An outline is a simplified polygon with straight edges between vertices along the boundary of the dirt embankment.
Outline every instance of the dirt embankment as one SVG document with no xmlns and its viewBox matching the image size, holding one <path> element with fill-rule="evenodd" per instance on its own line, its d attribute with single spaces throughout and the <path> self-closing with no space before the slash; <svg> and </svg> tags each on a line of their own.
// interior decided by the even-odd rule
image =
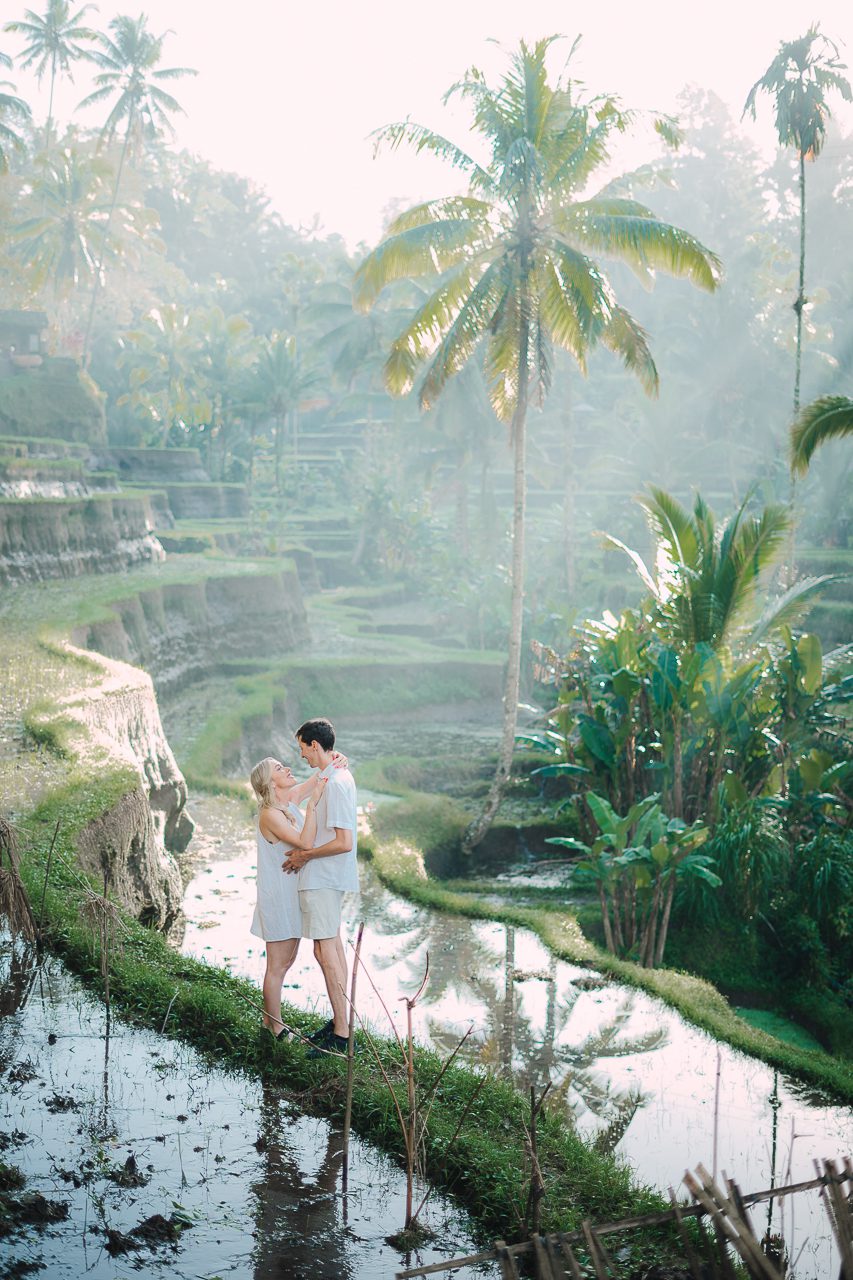
<svg viewBox="0 0 853 1280">
<path fill-rule="evenodd" d="M 130 782 L 123 794 L 82 830 L 76 846 L 80 866 L 98 881 L 108 872 L 111 893 L 133 915 L 149 924 L 165 928 L 175 919 L 180 908 L 182 889 L 180 872 L 174 855 L 184 851 L 191 837 L 194 825 L 186 810 L 187 786 L 163 731 L 151 676 L 125 663 L 97 657 L 99 671 L 85 690 L 62 697 L 38 718 L 38 728 L 59 738 L 67 755 L 88 770 L 125 768 Z"/>
<path fill-rule="evenodd" d="M 82 647 L 142 667 L 150 673 L 161 696 L 200 676 L 208 675 L 221 664 L 285 653 L 308 642 L 308 622 L 297 571 L 285 568 L 266 573 L 222 576 L 146 589 L 112 604 L 112 617 L 75 629 L 72 639 Z"/>
<path fill-rule="evenodd" d="M 133 565 L 164 560 L 164 552 L 154 533 L 154 521 L 151 506 L 146 497 L 104 495 L 85 499 L 0 501 L 0 583 L 28 582 L 126 570 Z"/>
</svg>

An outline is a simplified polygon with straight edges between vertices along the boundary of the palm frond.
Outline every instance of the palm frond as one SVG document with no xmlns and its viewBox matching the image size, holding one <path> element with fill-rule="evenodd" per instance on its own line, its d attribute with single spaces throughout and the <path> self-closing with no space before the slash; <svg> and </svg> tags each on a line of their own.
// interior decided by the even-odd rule
<svg viewBox="0 0 853 1280">
<path fill-rule="evenodd" d="M 853 435 L 853 399 L 841 396 L 825 396 L 802 408 L 792 427 L 790 437 L 790 465 L 792 474 L 802 476 L 807 472 L 811 458 L 817 448 L 828 440 Z"/>
<path fill-rule="evenodd" d="M 481 221 L 461 220 L 446 220 L 417 225 L 396 235 L 388 236 L 359 266 L 354 276 L 353 287 L 355 309 L 363 312 L 369 310 L 387 284 L 398 280 L 438 274 L 475 255 L 483 229 Z M 472 249 L 472 235 L 476 241 Z"/>
<path fill-rule="evenodd" d="M 783 595 L 768 603 L 755 626 L 750 630 L 749 637 L 753 643 L 757 643 L 773 632 L 784 626 L 792 626 L 801 623 L 814 602 L 813 598 L 816 592 L 831 582 L 836 581 L 839 575 L 823 575 L 818 577 L 810 577 L 802 579 L 791 586 Z"/>
<path fill-rule="evenodd" d="M 640 555 L 615 536 L 597 530 L 593 536 L 600 537 L 605 548 L 618 550 L 627 555 L 633 564 L 639 576 L 648 590 L 655 598 L 659 598 L 659 586 Z"/>
<path fill-rule="evenodd" d="M 481 221 L 485 224 L 491 215 L 492 207 L 489 203 L 469 196 L 453 196 L 427 201 L 413 207 L 394 218 L 385 231 L 386 238 L 416 227 L 439 221 L 456 221 L 464 219 L 472 222 Z"/>
<path fill-rule="evenodd" d="M 713 292 L 722 279 L 722 265 L 718 257 L 687 232 L 653 218 L 604 213 L 598 214 L 587 208 L 576 218 L 572 209 L 566 221 L 566 232 L 583 244 L 642 268 L 663 269 L 669 274 L 690 280 L 692 284 Z"/>
<path fill-rule="evenodd" d="M 467 295 L 455 318 L 447 329 L 424 378 L 419 397 L 422 409 L 429 409 L 438 397 L 449 378 L 459 373 L 493 323 L 505 288 L 502 259 L 489 266 Z"/>
<path fill-rule="evenodd" d="M 410 121 L 404 121 L 381 127 L 373 132 L 375 154 L 385 145 L 392 151 L 404 144 L 412 147 L 417 154 L 424 151 L 435 155 L 467 173 L 471 179 L 478 179 L 485 190 L 491 186 L 491 177 L 475 160 L 457 145 L 445 137 L 425 127 Z"/>
<path fill-rule="evenodd" d="M 652 531 L 664 544 L 672 561 L 689 569 L 696 569 L 699 543 L 697 531 L 689 512 L 670 494 L 662 489 L 652 485 L 648 497 L 642 495 L 637 501 L 646 514 L 647 520 Z"/>
<path fill-rule="evenodd" d="M 600 341 L 611 352 L 621 357 L 626 369 L 635 374 L 648 395 L 657 396 L 659 388 L 659 377 L 645 331 L 633 318 L 628 311 L 620 306 L 613 306 L 610 317 L 601 332 Z"/>
</svg>

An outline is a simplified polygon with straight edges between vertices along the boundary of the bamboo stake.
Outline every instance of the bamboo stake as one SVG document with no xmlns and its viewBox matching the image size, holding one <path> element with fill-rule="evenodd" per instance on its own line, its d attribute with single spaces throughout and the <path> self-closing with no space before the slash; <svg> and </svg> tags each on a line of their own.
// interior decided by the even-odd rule
<svg viewBox="0 0 853 1280">
<path fill-rule="evenodd" d="M 355 949 L 350 991 L 347 1060 L 346 1095 L 342 1145 L 343 1149 L 342 1160 L 342 1194 L 346 1194 L 348 1183 L 348 1168 L 354 1077 L 355 1025 L 356 992 L 358 969 L 364 929 L 364 921 L 359 924 Z"/>
<path fill-rule="evenodd" d="M 607 1256 L 589 1220 L 584 1220 L 582 1227 L 583 1233 L 594 1269 L 597 1280 L 609 1280 L 609 1275 L 607 1267 Z"/>
<path fill-rule="evenodd" d="M 583 1280 L 582 1274 L 576 1257 L 565 1233 L 560 1233 L 557 1238 L 564 1257 L 568 1265 L 571 1274 L 572 1280 Z"/>
<path fill-rule="evenodd" d="M 595 1229 L 597 1237 L 636 1229 L 661 1226 L 689 1218 L 701 1218 L 718 1212 L 712 1201 L 710 1209 L 707 1204 L 700 1203 L 646 1215 L 633 1215 L 617 1221 L 597 1225 Z M 833 1175 L 819 1173 L 815 1178 L 786 1186 L 766 1189 L 741 1196 L 742 1204 L 748 1206 L 818 1188 L 824 1193 Z M 398 1280 L 413 1280 L 414 1277 L 433 1274 L 494 1259 L 494 1250 L 424 1265 L 396 1273 Z M 585 1240 L 582 1232 L 557 1233 L 556 1238 L 566 1258 L 570 1262 L 571 1245 Z M 506 1246 L 514 1256 L 527 1254 L 533 1249 L 529 1240 Z M 853 1188 L 853 1165 L 845 1161 L 845 1177 L 835 1176 L 834 1182 L 850 1182 Z M 577 1276 L 572 1272 L 572 1280 L 581 1280 L 582 1272 Z M 720 1270 L 715 1267 L 715 1280 Z"/>
<path fill-rule="evenodd" d="M 851 1233 L 851 1217 L 849 1200 L 843 1193 L 841 1184 L 843 1180 L 839 1176 L 834 1161 L 824 1159 L 823 1166 L 825 1174 L 830 1175 L 826 1187 L 825 1204 L 841 1258 L 841 1277 L 845 1280 L 853 1280 L 853 1233 Z"/>
<path fill-rule="evenodd" d="M 683 1216 L 674 1191 L 670 1186 L 669 1193 L 676 1225 L 681 1242 L 686 1255 L 691 1274 L 693 1280 L 703 1280 L 700 1264 L 687 1231 L 684 1225 Z"/>
<path fill-rule="evenodd" d="M 496 1240 L 494 1243 L 494 1254 L 501 1266 L 501 1270 L 502 1280 L 519 1280 L 519 1272 L 513 1255 L 504 1241 Z"/>
</svg>

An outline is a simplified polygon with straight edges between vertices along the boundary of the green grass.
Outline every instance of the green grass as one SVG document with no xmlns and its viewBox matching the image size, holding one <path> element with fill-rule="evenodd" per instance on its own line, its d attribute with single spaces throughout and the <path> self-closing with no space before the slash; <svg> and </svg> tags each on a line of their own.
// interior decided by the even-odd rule
<svg viewBox="0 0 853 1280">
<path fill-rule="evenodd" d="M 776 1038 L 794 1046 L 810 1050 L 821 1049 L 819 1042 L 807 1031 L 796 1023 L 782 1015 L 769 1010 L 747 1008 L 735 1006 L 734 1010 L 737 1015 L 752 1026 L 761 1029 Z"/>
<path fill-rule="evenodd" d="M 259 1036 L 259 992 L 252 983 L 173 951 L 159 935 L 125 916 L 121 947 L 110 955 L 110 986 L 113 1005 L 131 1022 L 159 1030 L 168 1016 L 167 1031 L 212 1055 L 217 1064 L 259 1075 L 291 1090 L 309 1090 L 314 1107 L 338 1119 L 344 1104 L 343 1063 L 333 1059 L 311 1063 L 298 1043 L 272 1045 Z M 482 1076 L 466 1068 L 453 1066 L 438 1087 L 424 1146 L 425 1170 L 430 1179 L 462 1197 L 487 1233 L 514 1236 L 526 1193 L 525 1127 L 529 1104 L 510 1083 L 488 1076 L 473 1104 L 467 1109 Z M 120 801 L 138 782 L 126 772 L 108 770 L 95 777 L 79 773 L 45 799 L 22 823 L 23 872 L 32 901 L 41 901 L 47 851 L 57 818 L 62 822 L 45 901 L 48 944 L 73 971 L 98 990 L 102 987 L 98 942 L 83 922 L 84 883 L 73 862 L 77 834 Z M 546 1108 L 538 1126 L 539 1157 L 547 1189 L 543 1207 L 542 1230 L 575 1230 L 586 1216 L 598 1221 L 630 1213 L 652 1212 L 664 1206 L 661 1195 L 633 1183 L 627 1167 L 584 1144 L 556 1110 Z M 400 1155 L 402 1144 L 393 1101 L 368 1051 L 364 1046 L 357 1065 L 353 1110 L 354 1128 L 375 1144 Z M 399 1105 L 405 1110 L 405 1073 L 394 1041 L 376 1039 L 377 1047 Z M 671 1234 L 657 1232 L 629 1238 L 633 1258 L 678 1256 Z M 422 1088 L 436 1080 L 442 1064 L 434 1052 L 418 1049 L 415 1070 Z M 289 1008 L 283 1016 L 304 1035 L 317 1028 L 319 1017 Z"/>
</svg>

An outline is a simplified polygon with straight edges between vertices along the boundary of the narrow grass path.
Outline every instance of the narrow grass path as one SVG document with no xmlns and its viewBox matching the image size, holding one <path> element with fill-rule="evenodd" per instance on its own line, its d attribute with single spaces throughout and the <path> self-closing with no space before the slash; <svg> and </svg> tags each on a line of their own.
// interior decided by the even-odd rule
<svg viewBox="0 0 853 1280">
<path fill-rule="evenodd" d="M 174 951 L 161 936 L 123 915 L 108 956 L 111 1002 L 129 1021 L 189 1041 L 222 1066 L 262 1076 L 295 1093 L 302 1105 L 338 1119 L 344 1111 L 345 1063 L 335 1056 L 312 1063 L 298 1042 L 275 1044 L 259 1032 L 259 990 L 251 983 Z M 423 1151 L 425 1176 L 438 1186 L 457 1195 L 473 1213 L 486 1237 L 514 1238 L 522 1233 L 530 1165 L 527 1131 L 530 1103 L 511 1083 L 453 1064 L 435 1087 L 443 1062 L 431 1050 L 416 1050 L 417 1087 L 433 1097 Z M 116 770 L 95 776 L 77 773 L 51 792 L 21 824 L 23 876 L 37 915 L 45 886 L 47 854 L 57 819 L 61 827 L 44 899 L 46 943 L 72 970 L 99 991 L 104 989 L 100 943 L 90 925 L 94 890 L 75 866 L 75 845 L 81 831 L 116 805 L 138 782 L 132 774 Z M 539 1121 L 538 1156 L 547 1189 L 542 1208 L 542 1230 L 576 1230 L 584 1218 L 601 1221 L 668 1207 L 659 1193 L 636 1184 L 630 1171 L 614 1157 L 599 1154 L 573 1131 L 561 1111 L 544 1109 Z M 391 1039 L 374 1041 L 394 1093 L 393 1099 L 366 1045 L 361 1045 L 355 1080 L 353 1125 L 362 1137 L 401 1157 L 403 1148 L 396 1107 L 406 1113 L 406 1076 L 399 1048 Z M 633 1263 L 678 1257 L 678 1246 L 667 1228 L 627 1239 Z M 289 1007 L 283 1016 L 303 1035 L 315 1029 L 320 1019 Z"/>
</svg>

